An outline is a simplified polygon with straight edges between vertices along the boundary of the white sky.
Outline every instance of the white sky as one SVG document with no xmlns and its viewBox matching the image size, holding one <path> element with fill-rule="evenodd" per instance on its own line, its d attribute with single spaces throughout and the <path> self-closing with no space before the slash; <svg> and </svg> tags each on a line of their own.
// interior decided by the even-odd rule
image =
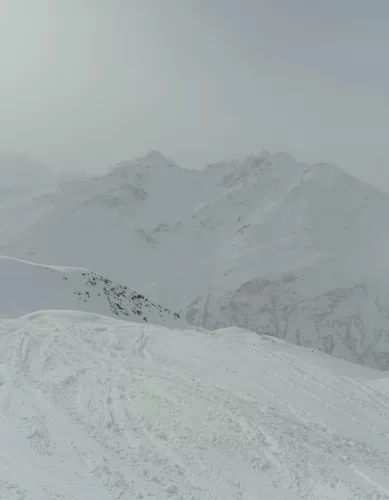
<svg viewBox="0 0 389 500">
<path fill-rule="evenodd" d="M 389 154 L 386 147 L 389 137 L 389 0 L 0 0 L 0 144 L 2 148 L 26 153 L 58 169 L 100 171 L 110 164 L 157 149 L 187 168 L 203 167 L 208 162 L 244 156 L 252 152 L 284 150 L 305 162 L 331 161 L 369 181 L 389 187 Z"/>
</svg>

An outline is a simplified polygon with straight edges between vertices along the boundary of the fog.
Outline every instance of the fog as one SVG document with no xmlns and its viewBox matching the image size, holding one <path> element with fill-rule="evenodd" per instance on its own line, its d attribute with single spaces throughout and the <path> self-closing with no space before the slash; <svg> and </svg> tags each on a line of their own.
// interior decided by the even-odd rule
<svg viewBox="0 0 389 500">
<path fill-rule="evenodd" d="M 118 161 L 143 154 L 150 149 L 158 149 L 184 167 L 199 168 L 212 161 L 244 156 L 265 149 L 270 151 L 285 150 L 304 162 L 330 161 L 368 181 L 389 188 L 389 154 L 386 147 L 389 130 L 389 29 L 389 2 L 382 0 L 216 0 L 0 0 L 0 148 L 23 152 L 57 169 L 97 172 Z"/>
</svg>

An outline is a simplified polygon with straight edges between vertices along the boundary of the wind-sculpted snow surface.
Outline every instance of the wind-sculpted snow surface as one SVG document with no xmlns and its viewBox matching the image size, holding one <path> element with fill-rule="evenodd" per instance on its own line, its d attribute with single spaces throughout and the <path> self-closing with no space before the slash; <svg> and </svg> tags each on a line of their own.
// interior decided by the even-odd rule
<svg viewBox="0 0 389 500">
<path fill-rule="evenodd" d="M 173 313 L 159 305 L 154 304 L 144 296 L 132 290 L 127 286 L 116 283 L 105 277 L 86 269 L 45 266 L 0 255 L 0 317 L 15 317 L 43 309 L 75 310 L 103 314 L 128 320 L 175 326 L 184 324 L 177 313 Z"/>
<path fill-rule="evenodd" d="M 389 496 L 389 375 L 273 339 L 232 328 L 211 333 L 172 330 L 161 327 L 124 322 L 86 312 L 39 312 L 17 319 L 0 321 L 0 499 L 79 500 L 189 499 L 198 500 L 387 500 Z"/>
</svg>

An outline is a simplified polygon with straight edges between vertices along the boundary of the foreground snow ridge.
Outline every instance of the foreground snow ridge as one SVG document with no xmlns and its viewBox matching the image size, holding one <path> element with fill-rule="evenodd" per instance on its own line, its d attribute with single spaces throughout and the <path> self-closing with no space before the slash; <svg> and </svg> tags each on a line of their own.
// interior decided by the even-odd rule
<svg viewBox="0 0 389 500">
<path fill-rule="evenodd" d="M 193 499 L 247 500 L 332 499 L 384 500 L 389 498 L 389 378 L 387 374 L 356 365 L 274 339 L 232 328 L 211 333 L 202 333 L 127 322 L 86 312 L 46 311 L 0 322 L 0 499 L 74 500 Z"/>
</svg>

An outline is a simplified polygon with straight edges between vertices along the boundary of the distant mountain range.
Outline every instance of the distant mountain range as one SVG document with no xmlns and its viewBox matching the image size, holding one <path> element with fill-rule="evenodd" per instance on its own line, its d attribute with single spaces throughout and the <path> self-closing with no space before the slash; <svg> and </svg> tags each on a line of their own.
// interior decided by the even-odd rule
<svg viewBox="0 0 389 500">
<path fill-rule="evenodd" d="M 0 253 L 42 264 L 85 267 L 118 282 L 129 285 L 156 303 L 178 312 L 191 323 L 209 329 L 227 326 L 235 326 L 278 337 L 359 363 L 389 370 L 389 290 L 387 275 L 389 196 L 329 164 L 302 165 L 285 153 L 251 155 L 243 160 L 233 160 L 210 165 L 199 171 L 187 171 L 154 150 L 143 158 L 121 163 L 111 168 L 106 175 L 95 177 L 85 176 L 47 180 L 51 174 L 40 166 L 29 164 L 27 170 L 34 181 L 28 182 L 28 194 L 16 194 L 23 184 L 26 168 L 12 167 L 13 191 L 8 189 L 0 198 Z M 6 175 L 1 167 L 6 161 L 0 158 L 0 181 Z"/>
</svg>

